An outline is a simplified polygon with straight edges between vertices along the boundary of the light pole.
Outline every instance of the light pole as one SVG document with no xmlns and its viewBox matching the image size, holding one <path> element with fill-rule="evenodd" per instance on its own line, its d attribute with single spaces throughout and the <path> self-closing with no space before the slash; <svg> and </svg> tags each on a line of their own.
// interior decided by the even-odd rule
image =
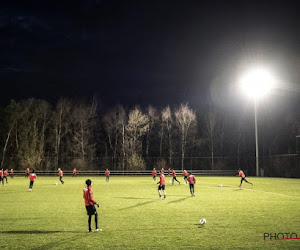
<svg viewBox="0 0 300 250">
<path fill-rule="evenodd" d="M 271 88 L 274 82 L 274 81 L 270 73 L 265 70 L 261 68 L 257 68 L 250 71 L 246 74 L 245 74 L 241 80 L 241 85 L 245 93 L 251 97 L 254 98 L 255 105 L 254 109 L 255 121 L 255 133 L 256 155 L 256 176 L 259 176 L 259 158 L 258 137 L 257 118 L 258 106 L 258 102 L 259 98 L 266 94 Z"/>
</svg>

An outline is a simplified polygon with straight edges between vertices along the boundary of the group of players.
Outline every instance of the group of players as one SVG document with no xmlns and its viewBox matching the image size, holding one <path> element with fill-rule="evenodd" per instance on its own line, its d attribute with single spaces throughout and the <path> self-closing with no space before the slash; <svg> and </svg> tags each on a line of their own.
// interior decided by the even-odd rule
<svg viewBox="0 0 300 250">
<path fill-rule="evenodd" d="M 91 227 L 91 223 L 92 217 L 94 214 L 95 224 L 95 231 L 102 231 L 102 229 L 98 227 L 98 213 L 96 207 L 99 207 L 99 203 L 96 202 L 93 197 L 93 192 L 91 187 L 93 182 L 89 179 L 85 181 L 86 186 L 83 191 L 83 196 L 86 209 L 88 217 L 88 226 L 89 232 L 93 232 Z M 184 180 L 185 184 L 189 183 L 189 187 L 190 191 L 192 197 L 195 196 L 195 191 L 194 186 L 196 182 L 195 176 L 190 172 L 184 169 L 182 173 Z M 166 192 L 165 188 L 166 184 L 165 175 L 165 171 L 163 167 L 159 172 L 159 180 L 156 184 L 158 185 L 158 190 L 159 200 L 162 196 L 161 192 L 162 190 L 164 195 L 163 199 L 166 199 Z M 30 179 L 29 191 L 31 192 L 33 187 L 34 182 L 37 176 L 34 170 L 30 173 L 29 167 L 25 171 L 25 177 Z M 252 185 L 253 187 L 253 183 L 247 181 L 245 177 L 245 173 L 239 168 L 237 176 L 241 177 L 241 181 L 239 187 L 241 188 L 243 181 Z M 8 170 L 3 171 L 3 169 L 0 169 L 0 181 L 4 187 L 4 179 L 6 179 L 6 183 L 8 183 L 7 178 L 8 174 Z M 172 185 L 174 185 L 174 181 L 178 182 L 180 186 L 180 181 L 177 180 L 176 175 L 177 175 L 174 169 L 168 168 L 168 176 L 172 175 Z M 58 174 L 60 182 L 64 185 L 63 176 L 63 172 L 61 168 L 58 168 Z M 156 169 L 153 167 L 152 174 L 153 181 L 156 181 L 157 173 Z M 105 170 L 106 182 L 109 182 L 110 171 L 107 169 Z M 73 172 L 73 177 L 76 177 L 77 173 L 76 167 L 75 169 L 74 167 Z M 11 168 L 9 175 L 13 178 L 14 172 Z"/>
<path fill-rule="evenodd" d="M 184 169 L 182 174 L 184 177 L 185 184 L 189 183 L 189 185 L 191 196 L 195 196 L 194 189 L 194 184 L 196 183 L 196 179 L 194 175 L 190 172 L 188 172 Z M 166 195 L 165 184 L 166 186 L 165 177 L 165 171 L 163 167 L 159 172 L 160 176 L 159 175 L 160 180 L 157 182 L 158 186 L 158 192 L 159 198 L 160 200 L 162 196 L 161 194 L 161 190 L 163 191 L 164 195 L 164 199 L 166 199 Z M 172 185 L 174 185 L 174 181 L 178 182 L 180 186 L 181 182 L 177 180 L 177 175 L 174 169 L 169 168 L 168 171 L 168 176 L 172 175 Z M 157 173 L 156 169 L 154 168 L 153 167 L 152 173 L 153 181 L 156 181 Z"/>
</svg>

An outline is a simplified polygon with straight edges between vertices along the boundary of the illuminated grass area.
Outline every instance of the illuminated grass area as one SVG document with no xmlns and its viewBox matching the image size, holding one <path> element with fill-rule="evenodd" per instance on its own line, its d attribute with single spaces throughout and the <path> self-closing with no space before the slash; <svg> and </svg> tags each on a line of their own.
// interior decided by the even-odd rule
<svg viewBox="0 0 300 250">
<path fill-rule="evenodd" d="M 103 228 L 103 232 L 88 233 L 87 217 L 82 196 L 82 190 L 87 177 L 64 177 L 65 185 L 60 184 L 57 177 L 39 177 L 35 182 L 32 192 L 28 192 L 29 180 L 22 177 L 13 178 L 5 187 L 0 187 L 1 241 L 1 249 L 210 249 L 243 248 L 260 249 L 300 249 L 300 240 L 284 240 L 270 241 L 268 237 L 264 240 L 264 233 L 296 233 L 300 238 L 300 179 L 262 178 L 248 177 L 254 186 L 244 183 L 242 189 L 238 188 L 240 177 L 197 177 L 197 183 L 195 187 L 195 197 L 190 196 L 188 185 L 184 185 L 183 178 L 178 177 L 182 184 L 175 183 L 173 187 L 170 182 L 171 177 L 167 177 L 167 183 L 166 188 L 167 200 L 158 200 L 157 186 L 151 177 L 117 177 L 111 176 L 110 183 L 105 182 L 105 177 L 90 177 L 93 182 L 94 199 L 100 203 L 99 214 L 99 226 Z M 200 225 L 199 220 L 203 217 L 208 221 L 204 226 Z"/>
</svg>

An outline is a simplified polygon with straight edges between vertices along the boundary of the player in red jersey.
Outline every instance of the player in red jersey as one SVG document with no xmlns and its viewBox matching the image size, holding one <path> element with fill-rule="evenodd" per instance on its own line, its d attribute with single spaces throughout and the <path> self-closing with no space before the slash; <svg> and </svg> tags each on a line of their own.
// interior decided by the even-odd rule
<svg viewBox="0 0 300 250">
<path fill-rule="evenodd" d="M 30 173 L 30 171 L 28 167 L 25 171 L 25 178 L 28 178 Z"/>
<path fill-rule="evenodd" d="M 164 199 L 166 199 L 165 183 L 165 177 L 163 172 L 162 171 L 161 169 L 160 174 L 160 181 L 156 184 L 160 184 L 158 186 L 159 199 L 161 199 L 161 190 L 163 190 L 164 194 Z"/>
<path fill-rule="evenodd" d="M 73 176 L 71 177 L 76 177 L 77 173 L 77 171 L 75 167 L 73 170 Z"/>
<path fill-rule="evenodd" d="M 240 169 L 238 171 L 238 176 L 241 177 L 241 181 L 239 187 L 241 188 L 243 180 L 244 181 L 247 183 L 251 184 L 253 187 L 253 183 L 252 183 L 248 181 L 247 181 L 245 177 L 246 177 L 245 173 Z"/>
<path fill-rule="evenodd" d="M 64 184 L 64 181 L 62 180 L 63 174 L 63 170 L 62 172 L 61 168 L 58 168 L 58 173 L 60 182 L 63 184 Z"/>
<path fill-rule="evenodd" d="M 170 176 L 171 170 L 171 168 L 168 168 L 168 176 Z"/>
<path fill-rule="evenodd" d="M 161 168 L 161 172 L 164 174 L 165 171 L 164 168 Z"/>
<path fill-rule="evenodd" d="M 5 176 L 2 178 L 6 180 L 6 183 L 8 183 L 8 178 L 7 180 L 8 173 L 8 169 L 6 169 L 3 174 Z"/>
<path fill-rule="evenodd" d="M 95 215 L 95 225 L 96 231 L 102 231 L 102 229 L 100 228 L 98 228 L 98 215 L 97 210 L 95 206 L 96 204 L 98 208 L 99 206 L 99 204 L 94 200 L 93 196 L 93 192 L 91 188 L 92 182 L 90 179 L 87 179 L 86 182 L 86 188 L 84 188 L 83 193 L 83 197 L 85 202 L 85 206 L 87 211 L 87 215 L 89 216 L 88 220 L 88 224 L 89 232 L 92 232 L 91 225 L 92 214 L 93 215 Z"/>
<path fill-rule="evenodd" d="M 191 196 L 195 196 L 194 191 L 194 184 L 196 183 L 196 179 L 194 175 L 190 172 L 188 173 L 188 177 L 187 179 L 189 183 L 189 185 Z"/>
<path fill-rule="evenodd" d="M 184 168 L 183 173 L 185 184 L 187 184 L 188 173 Z"/>
<path fill-rule="evenodd" d="M 152 171 L 153 181 L 156 181 L 157 172 L 155 168 L 154 167 Z"/>
<path fill-rule="evenodd" d="M 172 182 L 172 186 L 174 184 L 174 180 L 176 180 L 180 185 L 180 181 L 178 181 L 176 177 L 176 173 L 174 169 L 172 169 L 172 177 L 173 175 Z"/>
<path fill-rule="evenodd" d="M 109 182 L 110 172 L 108 169 L 106 169 L 105 174 L 106 178 L 106 182 Z"/>
<path fill-rule="evenodd" d="M 32 172 L 29 177 L 30 179 L 29 191 L 31 192 L 33 187 L 34 182 L 37 177 L 37 175 L 36 175 L 34 170 L 32 170 Z"/>
<path fill-rule="evenodd" d="M 3 187 L 4 185 L 4 174 L 3 169 L 0 169 L 0 181 L 2 184 Z"/>
<path fill-rule="evenodd" d="M 14 178 L 14 172 L 12 168 L 10 171 L 10 177 L 13 178 Z"/>
</svg>

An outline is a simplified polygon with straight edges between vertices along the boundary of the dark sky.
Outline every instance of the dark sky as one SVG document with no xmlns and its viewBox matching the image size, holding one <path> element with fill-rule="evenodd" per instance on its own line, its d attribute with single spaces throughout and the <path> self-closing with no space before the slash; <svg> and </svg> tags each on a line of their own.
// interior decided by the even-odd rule
<svg viewBox="0 0 300 250">
<path fill-rule="evenodd" d="M 298 90 L 300 77 L 300 9 L 295 2 L 283 1 L 234 1 L 148 1 L 108 1 L 103 0 L 67 1 L 11 1 L 2 1 L 0 11 L 0 41 L 1 55 L 0 59 L 1 105 L 6 105 L 12 97 L 17 100 L 30 97 L 43 98 L 53 103 L 61 96 L 85 96 L 90 97 L 95 94 L 107 105 L 122 104 L 126 106 L 151 104 L 157 107 L 187 102 L 195 108 L 214 100 L 229 97 L 239 73 L 253 64 L 261 64 L 271 68 L 280 79 L 282 89 L 294 92 Z"/>
</svg>

